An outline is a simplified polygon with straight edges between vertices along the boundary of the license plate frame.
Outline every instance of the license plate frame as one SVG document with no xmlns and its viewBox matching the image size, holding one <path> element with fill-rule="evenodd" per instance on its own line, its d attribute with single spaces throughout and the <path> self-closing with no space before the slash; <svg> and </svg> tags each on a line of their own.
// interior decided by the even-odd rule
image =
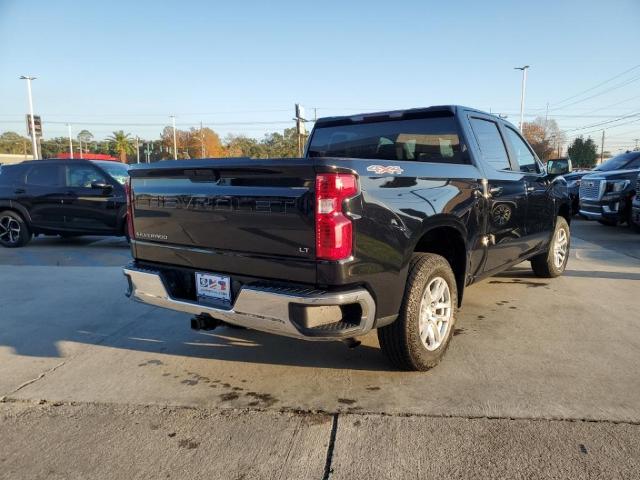
<svg viewBox="0 0 640 480">
<path fill-rule="evenodd" d="M 228 304 L 231 303 L 231 280 L 229 276 L 210 272 L 195 272 L 196 293 L 198 300 L 221 302 Z"/>
</svg>

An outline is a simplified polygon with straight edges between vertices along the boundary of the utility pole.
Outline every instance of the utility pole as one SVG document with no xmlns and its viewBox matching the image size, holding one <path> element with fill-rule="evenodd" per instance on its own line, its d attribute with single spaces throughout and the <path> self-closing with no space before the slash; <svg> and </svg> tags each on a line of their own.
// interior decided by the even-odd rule
<svg viewBox="0 0 640 480">
<path fill-rule="evenodd" d="M 139 138 L 140 137 L 136 136 L 136 154 L 137 162 L 139 165 L 140 161 L 140 157 L 139 142 Z"/>
<path fill-rule="evenodd" d="M 603 128 L 602 132 L 601 149 L 600 160 L 600 164 L 604 163 L 603 162 L 604 147 L 605 137 L 605 131 Z"/>
<path fill-rule="evenodd" d="M 638 143 L 640 140 L 640 139 L 636 138 L 635 140 L 634 138 L 635 144 L 635 150 L 638 150 Z"/>
<path fill-rule="evenodd" d="M 82 141 L 80 137 L 79 135 L 78 139 L 79 145 L 79 151 L 80 159 L 84 159 L 83 158 Z"/>
<path fill-rule="evenodd" d="M 298 156 L 302 158 L 303 152 L 303 140 L 302 140 L 306 133 L 305 124 L 304 111 L 303 107 L 299 104 L 295 104 L 295 116 L 296 126 L 298 145 Z"/>
<path fill-rule="evenodd" d="M 174 154 L 174 160 L 177 160 L 177 148 L 176 129 L 175 116 L 171 114 L 173 129 L 173 134 Z"/>
<path fill-rule="evenodd" d="M 74 158 L 73 151 L 73 147 L 71 129 L 71 124 L 67 124 L 68 128 L 69 145 L 70 155 L 70 159 L 72 159 Z"/>
<path fill-rule="evenodd" d="M 203 124 L 201 120 L 200 124 L 201 144 L 201 158 L 205 158 L 206 154 L 205 152 L 204 139 Z"/>
<path fill-rule="evenodd" d="M 35 159 L 39 158 L 38 146 L 37 146 L 33 106 L 31 85 L 31 81 L 36 79 L 36 77 L 28 76 L 21 76 L 20 79 L 27 80 L 28 100 L 29 104 L 30 122 L 31 128 L 32 146 L 32 150 L 33 158 Z"/>
<path fill-rule="evenodd" d="M 523 127 L 525 95 L 526 89 L 527 70 L 531 67 L 528 65 L 526 65 L 522 67 L 514 67 L 514 69 L 522 71 L 522 84 L 521 91 L 520 114 L 520 123 L 519 128 L 522 133 Z"/>
</svg>

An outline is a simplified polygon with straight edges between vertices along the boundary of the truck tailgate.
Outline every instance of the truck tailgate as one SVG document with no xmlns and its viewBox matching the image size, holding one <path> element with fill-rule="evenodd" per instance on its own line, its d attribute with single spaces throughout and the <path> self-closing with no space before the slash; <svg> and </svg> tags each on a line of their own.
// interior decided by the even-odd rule
<svg viewBox="0 0 640 480">
<path fill-rule="evenodd" d="M 315 253 L 315 242 L 313 200 L 314 170 L 309 159 L 286 159 L 256 160 L 241 158 L 159 162 L 158 164 L 131 169 L 131 180 L 134 213 L 135 251 L 137 260 L 158 261 L 158 248 L 173 250 L 167 263 L 200 268 L 210 267 L 244 275 L 255 275 L 255 260 L 288 257 L 293 260 L 312 263 Z M 255 258 L 250 262 L 242 262 L 245 257 Z M 312 283 L 316 278 L 304 275 Z M 214 260 L 225 255 L 230 258 Z"/>
</svg>

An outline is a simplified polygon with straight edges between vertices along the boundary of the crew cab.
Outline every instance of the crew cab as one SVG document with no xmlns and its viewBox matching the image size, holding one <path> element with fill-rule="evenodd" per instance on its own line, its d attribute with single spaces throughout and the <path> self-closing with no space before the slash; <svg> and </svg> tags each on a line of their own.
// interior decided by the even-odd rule
<svg viewBox="0 0 640 480">
<path fill-rule="evenodd" d="M 120 163 L 104 161 L 47 159 L 28 161 L 17 164 L 0 167 L 0 245 L 11 248 L 21 247 L 27 244 L 34 234 L 59 235 L 66 237 L 85 235 L 107 235 L 126 236 L 126 201 L 124 186 L 128 173 L 128 166 Z"/>
<path fill-rule="evenodd" d="M 632 199 L 636 191 L 636 179 L 640 170 L 640 151 L 622 153 L 597 166 L 590 174 L 584 176 L 581 181 L 579 193 L 580 197 L 580 214 L 590 220 L 596 220 L 605 225 L 613 226 L 626 222 L 629 226 L 633 226 L 632 215 Z"/>
<path fill-rule="evenodd" d="M 571 215 L 566 183 L 560 174 L 549 175 L 514 125 L 490 114 L 457 105 L 424 108 L 318 119 L 310 136 L 303 159 L 206 159 L 162 162 L 132 168 L 130 173 L 129 214 L 133 262 L 124 268 L 129 296 L 140 302 L 192 314 L 191 327 L 209 329 L 225 323 L 307 340 L 343 340 L 353 346 L 356 338 L 376 329 L 382 349 L 395 366 L 409 370 L 426 370 L 436 365 L 448 347 L 466 287 L 527 259 L 538 276 L 554 277 L 563 273 L 569 256 Z"/>
</svg>

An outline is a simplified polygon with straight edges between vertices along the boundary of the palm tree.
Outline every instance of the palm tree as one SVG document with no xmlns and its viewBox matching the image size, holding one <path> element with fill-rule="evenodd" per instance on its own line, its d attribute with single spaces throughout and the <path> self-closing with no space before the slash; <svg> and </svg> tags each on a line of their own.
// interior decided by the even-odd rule
<svg viewBox="0 0 640 480">
<path fill-rule="evenodd" d="M 125 134 L 123 130 L 118 131 L 114 131 L 112 136 L 108 137 L 109 141 L 114 143 L 116 151 L 119 153 L 121 163 L 127 163 L 127 154 L 132 154 L 134 150 L 129 133 Z"/>
</svg>

